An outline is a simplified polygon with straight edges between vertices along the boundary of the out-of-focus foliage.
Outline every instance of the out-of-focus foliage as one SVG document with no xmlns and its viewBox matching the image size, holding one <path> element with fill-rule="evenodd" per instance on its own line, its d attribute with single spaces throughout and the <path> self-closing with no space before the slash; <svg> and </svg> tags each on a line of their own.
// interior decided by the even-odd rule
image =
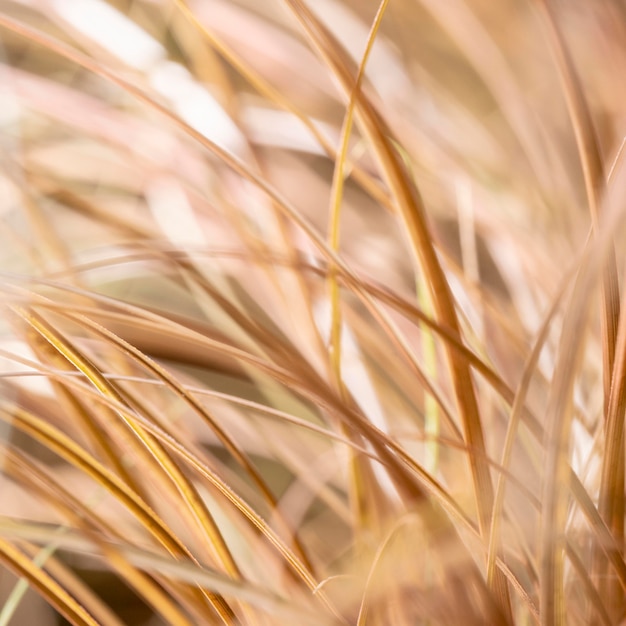
<svg viewBox="0 0 626 626">
<path fill-rule="evenodd" d="M 624 261 L 626 10 L 620 1 L 357 0 L 4 0 L 0 5 L 0 428 L 0 564 L 0 624 L 397 624 L 618 624 L 626 617 L 624 541 L 624 417 L 626 402 L 626 317 L 620 313 Z"/>
</svg>

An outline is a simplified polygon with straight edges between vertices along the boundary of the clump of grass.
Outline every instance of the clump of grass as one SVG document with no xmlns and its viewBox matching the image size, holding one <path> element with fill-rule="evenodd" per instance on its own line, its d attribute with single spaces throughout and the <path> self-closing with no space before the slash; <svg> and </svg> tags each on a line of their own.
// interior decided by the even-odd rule
<svg viewBox="0 0 626 626">
<path fill-rule="evenodd" d="M 6 1 L 0 13 L 2 275 L 1 399 L 3 508 L 0 518 L 0 561 L 4 569 L 0 623 L 143 624 L 619 624 L 626 618 L 624 540 L 624 444 L 626 317 L 620 316 L 624 203 L 624 10 L 615 3 L 489 2 L 274 2 L 164 0 L 49 2 Z"/>
</svg>

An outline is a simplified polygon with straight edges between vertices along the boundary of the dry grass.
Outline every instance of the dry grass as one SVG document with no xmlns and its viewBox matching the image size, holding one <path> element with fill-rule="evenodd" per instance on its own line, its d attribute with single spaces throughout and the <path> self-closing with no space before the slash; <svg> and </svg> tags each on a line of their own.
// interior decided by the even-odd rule
<svg viewBox="0 0 626 626">
<path fill-rule="evenodd" d="M 626 410 L 626 316 L 620 314 L 626 184 L 625 134 L 626 10 L 622 2 L 439 0 L 402 1 L 98 0 L 3 0 L 0 11 L 0 170 L 2 325 L 0 344 L 2 508 L 0 518 L 1 624 L 243 624 L 255 625 L 620 624 L 626 620 L 624 538 L 624 417 Z"/>
</svg>

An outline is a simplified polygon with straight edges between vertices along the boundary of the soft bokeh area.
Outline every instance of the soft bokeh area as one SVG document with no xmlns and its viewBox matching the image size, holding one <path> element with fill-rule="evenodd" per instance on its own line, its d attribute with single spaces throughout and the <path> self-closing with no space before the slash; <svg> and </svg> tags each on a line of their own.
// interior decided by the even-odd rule
<svg viewBox="0 0 626 626">
<path fill-rule="evenodd" d="M 480 0 L 0 0 L 0 625 L 259 625 L 620 624 L 626 621 L 625 501 L 626 315 L 620 315 L 625 256 L 626 4 L 616 0 Z"/>
</svg>

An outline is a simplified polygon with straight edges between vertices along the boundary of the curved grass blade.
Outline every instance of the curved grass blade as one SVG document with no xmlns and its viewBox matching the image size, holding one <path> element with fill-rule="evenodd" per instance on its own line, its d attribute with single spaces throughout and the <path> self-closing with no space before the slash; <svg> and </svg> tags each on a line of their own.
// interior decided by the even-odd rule
<svg viewBox="0 0 626 626">
<path fill-rule="evenodd" d="M 79 604 L 50 576 L 9 542 L 4 539 L 0 538 L 0 561 L 17 575 L 22 577 L 62 615 L 76 626 L 99 626 L 93 617 Z"/>
</svg>

